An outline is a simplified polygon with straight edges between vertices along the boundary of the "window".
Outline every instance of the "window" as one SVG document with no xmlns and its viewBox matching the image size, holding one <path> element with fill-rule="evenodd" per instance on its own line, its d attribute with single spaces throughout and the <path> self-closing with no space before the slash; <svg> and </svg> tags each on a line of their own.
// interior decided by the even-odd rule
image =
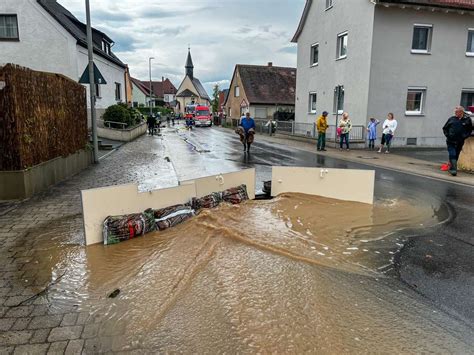
<svg viewBox="0 0 474 355">
<path fill-rule="evenodd" d="M 96 96 L 95 94 L 96 98 L 101 98 L 101 87 L 100 85 L 96 83 L 95 86 Z"/>
<path fill-rule="evenodd" d="M 18 26 L 17 15 L 1 15 L 0 13 L 0 41 L 14 41 L 19 40 L 19 35 Z"/>
<path fill-rule="evenodd" d="M 461 102 L 460 104 L 466 109 L 464 110 L 474 113 L 468 108 L 474 106 L 474 89 L 470 90 L 463 90 L 462 93 L 461 98 Z"/>
<path fill-rule="evenodd" d="M 431 50 L 432 26 L 433 25 L 415 25 L 414 28 L 412 46 L 411 53 L 429 53 Z"/>
<path fill-rule="evenodd" d="M 345 92 L 344 90 L 344 86 L 337 86 L 334 91 L 334 99 L 333 112 L 335 113 L 342 114 L 344 111 L 344 96 Z"/>
<path fill-rule="evenodd" d="M 119 83 L 115 83 L 115 100 L 117 101 L 121 101 L 121 84 Z"/>
<path fill-rule="evenodd" d="M 106 53 L 110 55 L 111 53 L 111 44 L 108 42 L 104 40 L 102 42 L 102 50 Z"/>
<path fill-rule="evenodd" d="M 409 88 L 407 93 L 406 110 L 406 115 L 419 115 L 423 114 L 424 106 L 424 102 L 426 94 L 426 88 Z"/>
<path fill-rule="evenodd" d="M 333 0 L 326 0 L 326 10 L 327 10 L 333 7 Z"/>
<path fill-rule="evenodd" d="M 313 92 L 310 92 L 309 95 L 309 108 L 308 112 L 311 113 L 316 113 L 317 109 L 317 93 Z"/>
<path fill-rule="evenodd" d="M 342 59 L 347 57 L 348 36 L 348 34 L 346 31 L 345 33 L 339 34 L 337 40 L 337 59 Z"/>
<path fill-rule="evenodd" d="M 468 39 L 467 46 L 466 55 L 474 57 L 474 28 L 468 30 Z"/>
<path fill-rule="evenodd" d="M 236 86 L 234 89 L 234 97 L 239 97 L 240 95 L 240 90 L 239 86 Z"/>
<path fill-rule="evenodd" d="M 311 45 L 311 66 L 315 66 L 318 65 L 319 57 L 319 45 L 318 43 Z"/>
</svg>

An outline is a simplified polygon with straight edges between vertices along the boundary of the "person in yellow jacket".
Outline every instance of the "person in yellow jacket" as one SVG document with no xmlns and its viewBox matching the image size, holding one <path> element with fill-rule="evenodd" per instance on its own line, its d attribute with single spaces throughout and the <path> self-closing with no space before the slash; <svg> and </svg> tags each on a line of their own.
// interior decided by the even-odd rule
<svg viewBox="0 0 474 355">
<path fill-rule="evenodd" d="M 316 124 L 318 133 L 318 137 L 317 148 L 318 151 L 326 151 L 325 147 L 326 139 L 326 132 L 328 128 L 327 117 L 328 116 L 328 112 L 324 111 L 320 117 L 318 119 Z"/>
</svg>

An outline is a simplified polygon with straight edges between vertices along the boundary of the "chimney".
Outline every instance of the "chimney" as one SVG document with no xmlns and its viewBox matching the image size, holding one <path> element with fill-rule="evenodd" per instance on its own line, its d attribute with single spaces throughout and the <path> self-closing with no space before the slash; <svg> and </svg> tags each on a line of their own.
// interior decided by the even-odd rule
<svg viewBox="0 0 474 355">
<path fill-rule="evenodd" d="M 163 76 L 162 77 L 162 82 L 166 81 L 165 80 Z"/>
<path fill-rule="evenodd" d="M 273 65 L 273 63 L 272 62 L 268 62 L 268 67 L 272 67 Z"/>
</svg>

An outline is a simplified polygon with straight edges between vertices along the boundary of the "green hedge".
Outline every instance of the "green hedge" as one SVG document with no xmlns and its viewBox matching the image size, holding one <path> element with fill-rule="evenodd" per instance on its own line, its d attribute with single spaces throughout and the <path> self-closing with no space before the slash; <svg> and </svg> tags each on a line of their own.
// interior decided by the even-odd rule
<svg viewBox="0 0 474 355">
<path fill-rule="evenodd" d="M 103 120 L 106 121 L 121 123 L 125 123 L 126 124 L 125 128 L 131 127 L 141 123 L 143 121 L 143 117 L 141 113 L 136 109 L 128 107 L 126 104 L 117 104 L 108 107 L 105 112 L 103 116 Z M 123 125 L 115 125 L 118 127 L 114 127 L 112 123 L 111 128 L 123 128 Z"/>
</svg>

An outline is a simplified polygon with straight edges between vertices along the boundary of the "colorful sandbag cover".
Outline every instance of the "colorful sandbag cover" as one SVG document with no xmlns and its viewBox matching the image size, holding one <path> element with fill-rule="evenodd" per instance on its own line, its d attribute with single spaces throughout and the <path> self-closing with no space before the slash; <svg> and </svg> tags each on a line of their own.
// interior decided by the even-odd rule
<svg viewBox="0 0 474 355">
<path fill-rule="evenodd" d="M 142 213 L 118 216 L 110 216 L 105 219 L 103 227 L 103 237 L 105 245 L 114 244 L 131 239 L 142 236 L 145 234 L 156 230 L 156 225 L 153 211 L 149 209 Z"/>
<path fill-rule="evenodd" d="M 200 210 L 201 209 L 208 209 L 217 207 L 222 201 L 222 198 L 221 193 L 215 193 L 215 192 L 200 198 L 192 198 L 191 203 L 191 207 L 196 211 Z"/>
<path fill-rule="evenodd" d="M 249 199 L 246 186 L 245 184 L 240 185 L 240 186 L 228 189 L 222 192 L 221 193 L 221 194 L 223 201 L 228 202 L 232 204 L 239 204 L 244 201 Z"/>
<path fill-rule="evenodd" d="M 195 211 L 192 209 L 190 204 L 179 204 L 181 205 L 176 205 L 154 211 L 154 216 L 157 228 L 161 231 L 177 225 L 187 220 L 195 215 Z"/>
</svg>

